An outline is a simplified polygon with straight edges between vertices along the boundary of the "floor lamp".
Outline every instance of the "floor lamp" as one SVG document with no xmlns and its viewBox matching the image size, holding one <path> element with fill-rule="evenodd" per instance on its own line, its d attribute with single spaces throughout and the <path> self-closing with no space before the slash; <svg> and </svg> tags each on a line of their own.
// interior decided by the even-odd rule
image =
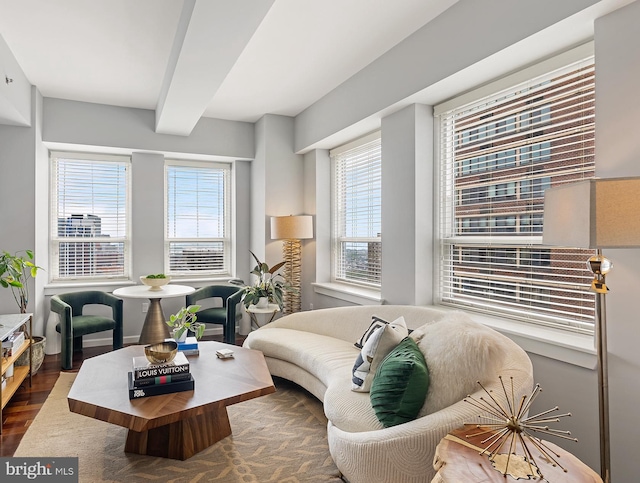
<svg viewBox="0 0 640 483">
<path fill-rule="evenodd" d="M 596 255 L 588 259 L 588 265 L 595 275 L 590 288 L 596 293 L 596 343 L 598 363 L 600 454 L 601 475 L 604 483 L 611 483 L 610 450 L 606 314 L 605 296 L 608 291 L 604 277 L 612 268 L 611 262 L 602 255 L 602 248 L 629 248 L 640 247 L 640 177 L 626 178 L 591 179 L 545 190 L 544 211 L 543 244 L 579 248 L 596 248 Z"/>
<path fill-rule="evenodd" d="M 313 238 L 313 229 L 312 216 L 308 215 L 301 215 L 295 216 L 291 215 L 289 216 L 271 217 L 271 239 L 283 239 L 283 258 L 286 263 L 284 269 L 284 277 L 293 290 L 284 292 L 284 315 L 301 311 L 301 240 Z"/>
</svg>

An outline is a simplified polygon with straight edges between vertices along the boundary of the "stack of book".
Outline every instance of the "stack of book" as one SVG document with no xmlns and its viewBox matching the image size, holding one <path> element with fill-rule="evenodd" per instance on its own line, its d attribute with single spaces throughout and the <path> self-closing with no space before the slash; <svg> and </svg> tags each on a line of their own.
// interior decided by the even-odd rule
<svg viewBox="0 0 640 483">
<path fill-rule="evenodd" d="M 150 363 L 145 356 L 138 356 L 133 358 L 133 370 L 128 373 L 129 391 L 129 399 L 134 399 L 151 396 L 167 394 L 177 392 L 193 390 L 195 386 L 195 382 L 190 372 L 189 362 L 184 353 L 178 352 L 175 358 L 170 363 L 156 364 Z"/>
<path fill-rule="evenodd" d="M 3 357 L 10 357 L 14 351 L 18 349 L 24 344 L 25 340 L 25 333 L 21 331 L 16 331 L 8 336 L 2 341 Z"/>
<path fill-rule="evenodd" d="M 178 342 L 178 351 L 183 353 L 187 356 L 194 355 L 199 355 L 198 341 L 197 341 L 196 337 L 187 337 L 184 342 Z"/>
</svg>

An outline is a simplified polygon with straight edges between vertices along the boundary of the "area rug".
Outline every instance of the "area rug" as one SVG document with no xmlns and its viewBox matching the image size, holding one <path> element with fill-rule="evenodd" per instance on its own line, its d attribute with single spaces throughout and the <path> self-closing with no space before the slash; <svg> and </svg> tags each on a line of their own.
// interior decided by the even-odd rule
<svg viewBox="0 0 640 483">
<path fill-rule="evenodd" d="M 66 398 L 76 374 L 61 373 L 47 400 L 25 434 L 14 455 L 24 457 L 77 456 L 79 460 L 79 482 L 84 483 L 113 482 L 219 482 L 223 483 L 284 482 L 340 482 L 339 473 L 329 454 L 326 433 L 326 420 L 320 402 L 304 390 L 285 380 L 276 380 L 276 393 L 227 407 L 233 434 L 205 450 L 184 461 L 124 453 L 126 429 L 70 412 Z"/>
</svg>

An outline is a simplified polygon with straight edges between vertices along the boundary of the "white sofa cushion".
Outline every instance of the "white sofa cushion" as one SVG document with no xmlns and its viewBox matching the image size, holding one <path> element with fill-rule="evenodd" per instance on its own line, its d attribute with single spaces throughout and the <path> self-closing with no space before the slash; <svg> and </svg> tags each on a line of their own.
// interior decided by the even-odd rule
<svg viewBox="0 0 640 483">
<path fill-rule="evenodd" d="M 274 327 L 260 332 L 260 337 L 252 340 L 251 348 L 262 351 L 268 357 L 289 362 L 316 376 L 325 386 L 329 386 L 332 378 L 342 377 L 350 385 L 353 362 L 358 352 L 353 343 L 323 335 L 291 329 Z"/>
<path fill-rule="evenodd" d="M 452 312 L 436 323 L 427 324 L 417 329 L 410 335 L 417 343 L 425 358 L 429 372 L 430 385 L 425 403 L 418 417 L 437 412 L 461 400 L 469 394 L 476 392 L 479 388 L 477 381 L 495 380 L 500 374 L 496 373 L 503 360 L 502 352 L 512 350 L 513 343 L 507 338 L 487 327 L 473 322 L 468 315 L 461 312 Z"/>
<path fill-rule="evenodd" d="M 369 393 L 357 392 L 351 390 L 350 385 L 349 374 L 344 378 L 336 377 L 326 391 L 323 403 L 326 417 L 335 426 L 346 432 L 360 432 L 378 430 L 384 427 L 377 417 L 371 404 Z"/>
</svg>

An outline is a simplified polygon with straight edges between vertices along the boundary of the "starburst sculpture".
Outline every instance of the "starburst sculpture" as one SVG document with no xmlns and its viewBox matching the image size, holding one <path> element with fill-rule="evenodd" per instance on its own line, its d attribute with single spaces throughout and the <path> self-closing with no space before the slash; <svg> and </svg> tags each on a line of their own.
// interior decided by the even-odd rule
<svg viewBox="0 0 640 483">
<path fill-rule="evenodd" d="M 541 391 L 540 385 L 537 384 L 530 395 L 523 395 L 517 405 L 512 377 L 510 394 L 501 376 L 499 378 L 507 406 L 501 403 L 478 380 L 478 383 L 489 398 L 468 396 L 464 400 L 488 414 L 479 415 L 482 423 L 475 426 L 482 431 L 467 435 L 467 438 L 484 435 L 488 436 L 480 442 L 486 445 L 480 454 L 487 454 L 493 466 L 505 476 L 509 474 L 515 478 L 529 478 L 545 480 L 540 467 L 536 462 L 529 445 L 535 447 L 546 461 L 552 465 L 560 467 L 563 471 L 568 472 L 557 460 L 561 457 L 542 440 L 530 432 L 535 432 L 577 442 L 576 438 L 571 437 L 571 432 L 550 428 L 546 423 L 559 422 L 561 417 L 571 416 L 571 413 L 550 415 L 559 409 L 557 406 L 532 416 L 526 416 L 534 401 Z M 525 455 L 515 454 L 519 443 Z M 508 452 L 502 452 L 508 446 Z"/>
</svg>

